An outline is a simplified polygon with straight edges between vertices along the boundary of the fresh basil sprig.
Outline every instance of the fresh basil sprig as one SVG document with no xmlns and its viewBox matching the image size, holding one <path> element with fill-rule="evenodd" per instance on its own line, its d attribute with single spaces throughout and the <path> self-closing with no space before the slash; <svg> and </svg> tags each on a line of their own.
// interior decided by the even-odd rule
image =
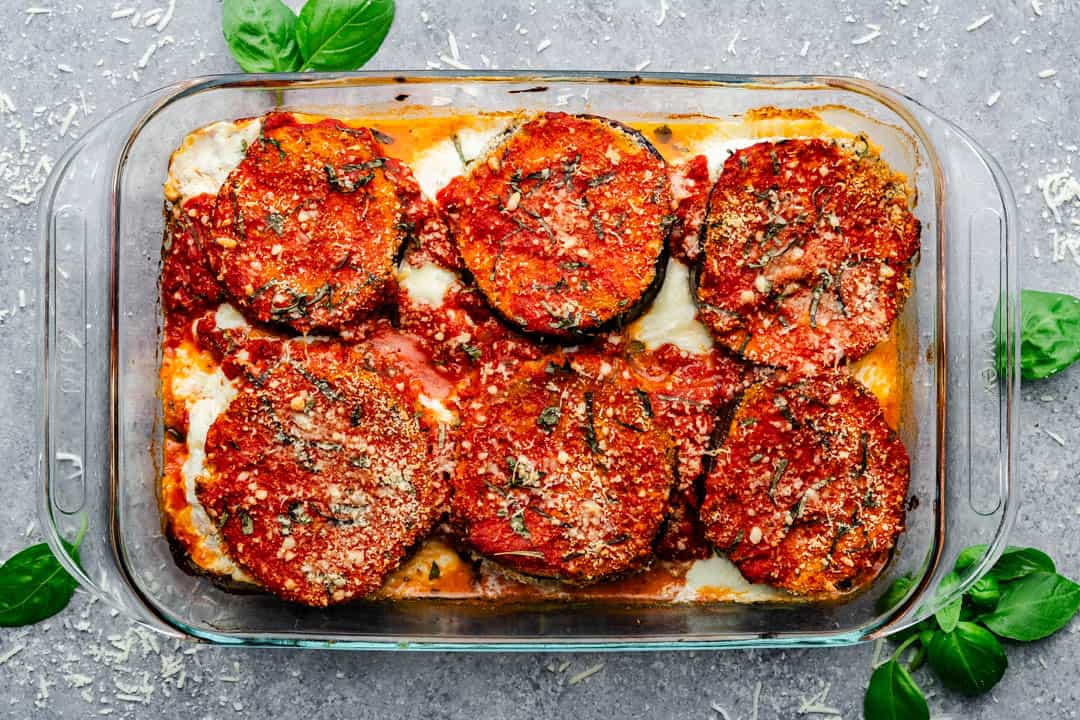
<svg viewBox="0 0 1080 720">
<path fill-rule="evenodd" d="M 0 568 L 0 626 L 11 627 L 33 624 L 52 616 L 64 609 L 70 601 L 77 586 L 76 580 L 70 576 L 55 557 L 46 543 L 40 543 L 24 549 L 7 560 Z M 84 522 L 74 543 L 63 542 L 65 549 L 75 562 L 79 562 L 78 548 L 87 529 Z"/>
<path fill-rule="evenodd" d="M 903 644 L 891 659 L 876 668 L 871 678 L 864 702 L 864 715 L 869 720 L 918 720 L 929 717 L 929 710 L 926 699 L 899 658 L 907 648 Z M 916 641 L 914 635 L 909 641 Z"/>
<path fill-rule="evenodd" d="M 865 720 L 929 720 L 929 710 L 924 696 L 911 675 L 925 660 L 946 687 L 968 695 L 987 693 L 1003 677 L 1008 665 L 1005 650 L 998 638 L 1026 642 L 1045 638 L 1063 628 L 1080 609 L 1080 585 L 1058 574 L 1051 558 L 1042 551 L 1032 548 L 1008 547 L 993 567 L 960 598 L 917 625 L 892 637 L 900 644 L 891 658 L 874 670 L 864 700 Z M 985 553 L 986 545 L 966 548 L 960 555 L 953 570 L 942 582 L 943 592 L 959 583 L 959 573 L 967 569 Z M 904 575 L 895 581 L 878 601 L 878 611 L 886 611 L 901 602 L 915 582 Z M 913 650 L 911 659 L 905 663 L 904 654 Z"/>
<path fill-rule="evenodd" d="M 1023 379 L 1042 379 L 1059 372 L 1080 359 L 1080 299 L 1066 294 L 1023 289 L 1021 293 L 1020 373 Z M 995 310 L 994 327 L 996 342 L 996 366 L 999 374 L 1003 374 L 1010 361 L 1008 340 L 1012 330 L 1004 326 L 1001 302 Z"/>
<path fill-rule="evenodd" d="M 392 24 L 395 7 L 394 0 L 307 0 L 298 17 L 280 0 L 225 0 L 223 4 L 223 34 L 235 60 L 245 72 L 297 72 L 309 70 L 338 71 L 354 70 L 365 64 L 379 49 Z"/>
</svg>

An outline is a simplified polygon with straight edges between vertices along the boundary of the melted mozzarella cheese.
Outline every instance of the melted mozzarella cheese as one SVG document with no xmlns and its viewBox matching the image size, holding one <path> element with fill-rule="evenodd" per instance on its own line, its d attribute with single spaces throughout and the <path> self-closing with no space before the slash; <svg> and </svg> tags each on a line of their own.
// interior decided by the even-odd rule
<svg viewBox="0 0 1080 720">
<path fill-rule="evenodd" d="M 458 277 L 455 273 L 432 263 L 426 263 L 418 267 L 411 266 L 406 262 L 402 262 L 398 269 L 397 278 L 400 285 L 414 302 L 438 307 L 444 303 L 445 295 L 451 286 L 457 281 Z"/>
<path fill-rule="evenodd" d="M 184 483 L 185 498 L 190 508 L 190 518 L 193 528 L 200 533 L 203 546 L 216 556 L 215 562 L 207 569 L 218 574 L 229 575 L 240 581 L 250 580 L 227 556 L 215 528 L 196 494 L 196 479 L 207 472 L 205 449 L 206 436 L 211 425 L 228 406 L 237 393 L 236 389 L 217 365 L 210 371 L 202 368 L 193 353 L 182 346 L 176 349 L 179 371 L 172 379 L 172 394 L 188 408 L 187 457 L 181 469 L 181 477 Z"/>
<path fill-rule="evenodd" d="M 412 161 L 411 166 L 415 177 L 425 195 L 432 198 L 455 177 L 464 173 L 466 169 L 463 159 L 468 162 L 483 157 L 501 135 L 509 128 L 513 121 L 503 118 L 484 118 L 485 122 L 475 127 L 461 129 L 452 137 L 437 143 L 418 153 Z"/>
<path fill-rule="evenodd" d="M 692 296 L 687 266 L 675 259 L 670 259 L 663 284 L 649 311 L 635 323 L 631 330 L 631 338 L 644 343 L 647 349 L 653 350 L 665 344 L 673 344 L 690 353 L 701 354 L 709 352 L 713 344 L 712 338 L 704 325 L 697 320 L 697 309 Z"/>
<path fill-rule="evenodd" d="M 421 392 L 418 396 L 418 400 L 421 406 L 423 406 L 436 421 L 443 424 L 456 424 L 457 420 L 456 415 L 443 404 L 440 400 L 431 397 Z"/>
<path fill-rule="evenodd" d="M 215 313 L 215 323 L 217 328 L 222 330 L 235 329 L 244 329 L 250 326 L 242 314 L 231 303 L 222 303 L 217 309 Z"/>
<path fill-rule="evenodd" d="M 714 556 L 707 559 L 694 561 L 687 573 L 684 586 L 675 600 L 679 602 L 687 602 L 720 600 L 750 602 L 761 602 L 791 599 L 787 593 L 769 586 L 749 583 L 731 561 L 721 556 Z"/>
<path fill-rule="evenodd" d="M 202 194 L 216 195 L 224 181 L 243 159 L 247 146 L 255 141 L 261 131 L 262 119 L 249 119 L 232 122 L 224 121 L 213 123 L 186 136 L 180 148 L 175 151 L 171 159 L 168 180 L 165 186 L 165 196 L 171 202 L 183 201 Z"/>
</svg>

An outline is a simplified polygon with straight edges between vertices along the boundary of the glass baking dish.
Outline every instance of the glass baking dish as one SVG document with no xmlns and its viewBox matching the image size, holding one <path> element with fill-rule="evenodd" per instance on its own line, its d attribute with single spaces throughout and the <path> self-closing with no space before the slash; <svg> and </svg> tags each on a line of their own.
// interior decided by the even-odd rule
<svg viewBox="0 0 1080 720">
<path fill-rule="evenodd" d="M 208 77 L 176 83 L 120 109 L 84 135 L 56 164 L 41 200 L 41 250 L 35 257 L 41 311 L 37 366 L 39 510 L 48 541 L 82 585 L 135 620 L 160 632 L 224 644 L 352 648 L 489 650 L 650 649 L 839 645 L 885 636 L 920 621 L 963 591 L 1000 554 L 1017 508 L 1017 416 L 1019 377 L 1010 361 L 1003 377 L 994 377 L 994 309 L 1003 297 L 1005 327 L 1017 328 L 1017 240 L 1014 197 L 1000 167 L 960 129 L 907 97 L 867 81 L 836 77 L 562 73 L 558 74 L 426 72 L 400 76 L 366 73 Z M 922 249 L 912 296 L 898 322 L 903 373 L 900 434 L 913 460 L 908 525 L 886 570 L 870 590 L 842 603 L 638 604 L 621 601 L 551 602 L 497 606 L 442 600 L 359 602 L 320 611 L 289 605 L 262 594 L 228 594 L 179 569 L 162 534 L 156 491 L 161 472 L 159 256 L 162 233 L 162 189 L 169 155 L 188 131 L 213 121 L 257 115 L 279 106 L 342 114 L 389 112 L 404 105 L 433 112 L 556 109 L 630 119 L 697 115 L 729 117 L 756 107 L 817 108 L 830 122 L 868 135 L 882 147 L 885 159 L 913 177 L 920 197 L 915 211 L 923 223 Z M 906 572 L 917 580 L 907 598 L 884 613 L 874 603 L 892 580 Z M 947 577 L 960 550 L 978 542 L 988 546 L 983 558 L 955 582 Z M 88 527 L 78 567 L 59 551 L 61 537 L 72 539 L 84 522 Z"/>
</svg>

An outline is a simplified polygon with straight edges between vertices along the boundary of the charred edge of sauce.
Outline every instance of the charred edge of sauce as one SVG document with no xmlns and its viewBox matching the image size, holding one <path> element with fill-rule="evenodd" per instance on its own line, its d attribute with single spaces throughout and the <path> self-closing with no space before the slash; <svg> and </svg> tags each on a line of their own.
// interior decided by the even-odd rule
<svg viewBox="0 0 1080 720">
<path fill-rule="evenodd" d="M 639 75 L 635 74 L 627 77 L 610 77 L 604 78 L 605 82 L 612 84 L 619 84 L 636 85 L 641 83 L 644 79 Z"/>
</svg>

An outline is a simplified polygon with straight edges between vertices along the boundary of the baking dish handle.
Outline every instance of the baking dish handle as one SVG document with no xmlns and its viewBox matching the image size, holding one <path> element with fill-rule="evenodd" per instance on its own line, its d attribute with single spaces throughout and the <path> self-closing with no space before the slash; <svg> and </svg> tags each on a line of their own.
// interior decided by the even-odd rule
<svg viewBox="0 0 1080 720">
<path fill-rule="evenodd" d="M 115 358 L 111 350 L 110 323 L 116 321 L 107 303 L 109 284 L 114 282 L 115 233 L 114 191 L 118 157 L 122 157 L 132 129 L 164 98 L 178 89 L 173 85 L 132 102 L 89 130 L 57 161 L 39 197 L 40 244 L 34 267 L 40 293 L 38 314 L 36 423 L 39 518 L 45 539 L 67 571 L 88 591 L 155 630 L 177 635 L 176 630 L 158 620 L 124 579 L 124 570 L 117 558 L 113 533 L 114 496 L 112 412 L 116 395 L 111 385 Z M 71 542 L 84 530 L 77 564 L 62 550 L 61 537 Z"/>
<path fill-rule="evenodd" d="M 893 618 L 870 636 L 877 638 L 916 624 L 957 599 L 992 566 L 1003 550 L 1019 504 L 1018 456 L 1019 362 L 1019 324 L 1018 237 L 1013 193 L 1001 167 L 963 130 L 907 99 L 903 103 L 938 151 L 936 174 L 943 186 L 937 188 L 943 226 L 923 237 L 938 237 L 938 282 L 943 284 L 944 307 L 939 307 L 933 338 L 926 338 L 938 361 L 939 435 L 934 440 L 940 458 L 938 475 L 939 543 L 929 550 L 923 579 L 895 609 Z M 959 572 L 953 572 L 960 553 L 969 546 L 980 546 L 976 560 Z"/>
</svg>

